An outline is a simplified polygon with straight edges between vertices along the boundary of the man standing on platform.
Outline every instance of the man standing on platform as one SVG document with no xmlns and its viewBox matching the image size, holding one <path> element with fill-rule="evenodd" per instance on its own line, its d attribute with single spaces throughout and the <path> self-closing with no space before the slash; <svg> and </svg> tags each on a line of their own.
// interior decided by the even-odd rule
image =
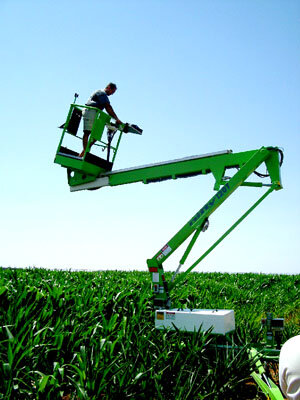
<svg viewBox="0 0 300 400">
<path fill-rule="evenodd" d="M 117 85 L 113 83 L 109 83 L 104 90 L 98 90 L 91 95 L 86 104 L 88 106 L 95 107 L 101 110 L 105 109 L 107 113 L 111 116 L 116 120 L 117 124 L 122 124 L 122 121 L 120 121 L 113 109 L 110 103 L 108 96 L 114 94 L 117 89 Z M 83 151 L 78 155 L 81 157 L 83 156 L 87 146 L 88 141 L 96 115 L 97 111 L 92 109 L 85 109 L 83 112 L 84 127 L 83 130 L 84 133 L 83 138 Z"/>
</svg>

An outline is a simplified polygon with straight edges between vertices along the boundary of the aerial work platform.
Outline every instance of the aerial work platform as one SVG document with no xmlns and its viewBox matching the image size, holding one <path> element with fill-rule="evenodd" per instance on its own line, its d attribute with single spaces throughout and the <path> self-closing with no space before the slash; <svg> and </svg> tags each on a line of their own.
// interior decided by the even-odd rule
<svg viewBox="0 0 300 400">
<path fill-rule="evenodd" d="M 123 132 L 141 134 L 142 130 L 135 125 L 125 124 L 117 125 L 111 122 L 111 117 L 102 111 L 98 111 L 84 155 L 80 157 L 82 146 L 76 150 L 63 143 L 67 136 L 78 138 L 77 133 L 82 114 L 82 109 L 90 107 L 79 106 L 74 103 L 70 108 L 66 123 L 62 126 L 63 132 L 54 161 L 67 169 L 68 184 L 71 191 L 90 190 L 140 182 L 147 184 L 211 174 L 214 179 L 213 188 L 215 192 L 175 235 L 166 242 L 147 262 L 149 272 L 151 276 L 156 329 L 182 330 L 188 332 L 208 330 L 212 333 L 225 336 L 235 329 L 234 310 L 213 310 L 172 308 L 171 291 L 182 282 L 183 283 L 190 272 L 206 257 L 270 194 L 282 188 L 280 171 L 283 160 L 283 151 L 277 147 L 263 147 L 253 150 L 235 153 L 230 150 L 220 151 L 113 171 L 113 165 Z M 266 188 L 256 202 L 203 253 L 185 272 L 179 273 L 200 235 L 208 229 L 210 216 L 241 186 L 252 188 Z M 190 240 L 171 279 L 167 281 L 162 264 L 189 238 Z M 253 372 L 254 378 L 259 385 L 272 399 L 282 400 L 268 379 L 266 384 L 263 380 L 264 376 L 263 369 L 259 368 L 259 374 Z M 90 152 L 93 145 L 106 153 L 106 158 Z M 267 337 L 272 338 L 273 332 L 269 317 Z M 265 174 L 258 171 L 259 167 L 265 167 Z M 113 138 L 117 144 L 112 145 Z M 108 133 L 105 140 L 105 129 Z M 263 181 L 267 178 L 268 182 Z"/>
<path fill-rule="evenodd" d="M 63 126 L 63 132 L 54 161 L 67 169 L 68 183 L 71 191 L 90 190 L 106 187 L 141 182 L 145 184 L 212 174 L 215 180 L 213 188 L 216 192 L 200 209 L 152 258 L 147 260 L 148 268 L 152 276 L 154 299 L 154 306 L 158 309 L 169 309 L 171 305 L 170 290 L 190 272 L 201 261 L 243 220 L 271 193 L 282 188 L 280 170 L 283 159 L 283 151 L 277 147 L 262 147 L 258 149 L 235 153 L 231 150 L 227 150 L 177 159 L 113 171 L 112 168 L 120 142 L 122 134 L 126 132 L 141 134 L 142 130 L 134 125 L 126 124 L 116 125 L 112 123 L 111 117 L 102 111 L 96 109 L 96 117 L 84 156 L 80 157 L 74 149 L 70 149 L 62 144 L 66 133 L 76 137 L 80 122 L 82 110 L 88 106 L 79 106 L 73 103 L 70 108 L 66 122 Z M 268 188 L 259 199 L 185 272 L 176 277 L 200 234 L 208 228 L 209 223 L 208 219 L 220 205 L 230 197 L 240 186 Z M 166 282 L 162 264 L 192 234 L 192 238 L 170 283 Z M 102 151 L 107 151 L 107 158 L 103 158 L 91 153 L 91 146 L 98 143 Z M 265 167 L 267 173 L 263 174 L 256 170 L 261 166 Z M 105 128 L 107 132 L 107 141 L 103 140 Z M 112 140 L 117 136 L 116 145 L 112 146 Z M 262 182 L 263 178 L 269 178 L 269 183 Z M 258 179 L 247 180 L 250 176 Z"/>
<path fill-rule="evenodd" d="M 149 270 L 153 275 L 154 304 L 156 308 L 170 308 L 170 300 L 169 291 L 189 272 L 201 261 L 259 204 L 271 193 L 282 188 L 280 170 L 283 159 L 283 152 L 277 147 L 262 147 L 258 149 L 235 153 L 231 150 L 227 150 L 145 165 L 113 171 L 112 169 L 122 134 L 128 132 L 141 134 L 142 130 L 136 126 L 128 124 L 117 126 L 111 122 L 111 117 L 103 112 L 98 110 L 86 150 L 82 158 L 74 151 L 63 145 L 65 133 L 76 136 L 81 117 L 81 110 L 88 106 L 79 106 L 75 104 L 71 104 L 68 116 L 63 128 L 63 132 L 54 161 L 67 169 L 68 183 L 71 191 L 90 190 L 106 187 L 141 182 L 145 184 L 212 174 L 215 181 L 213 188 L 216 192 L 192 218 L 183 226 L 181 230 L 162 247 L 152 258 L 147 260 Z M 240 186 L 257 187 L 267 187 L 268 189 L 252 207 L 230 228 L 184 273 L 175 279 L 175 277 L 186 260 L 200 233 L 205 231 L 208 226 L 208 218 Z M 192 238 L 183 256 L 171 282 L 166 282 L 162 266 L 163 262 L 192 234 Z M 91 153 L 91 146 L 98 141 L 102 151 L 107 151 L 106 160 Z M 261 166 L 265 167 L 267 173 L 263 174 L 256 170 Z M 116 146 L 112 146 L 112 140 L 118 134 Z M 104 140 L 104 132 L 107 128 L 107 141 Z M 264 183 L 263 178 L 269 178 L 269 183 Z M 247 180 L 251 177 L 255 176 L 257 180 Z"/>
</svg>

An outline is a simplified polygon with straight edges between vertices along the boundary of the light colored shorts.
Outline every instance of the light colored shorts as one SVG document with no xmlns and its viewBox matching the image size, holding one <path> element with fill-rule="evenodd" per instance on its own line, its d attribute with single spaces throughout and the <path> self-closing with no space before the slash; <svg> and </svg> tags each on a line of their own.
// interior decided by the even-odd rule
<svg viewBox="0 0 300 400">
<path fill-rule="evenodd" d="M 84 109 L 83 114 L 82 112 L 84 125 L 83 130 L 93 131 L 92 130 L 92 129 L 97 112 L 97 110 L 91 109 Z"/>
</svg>

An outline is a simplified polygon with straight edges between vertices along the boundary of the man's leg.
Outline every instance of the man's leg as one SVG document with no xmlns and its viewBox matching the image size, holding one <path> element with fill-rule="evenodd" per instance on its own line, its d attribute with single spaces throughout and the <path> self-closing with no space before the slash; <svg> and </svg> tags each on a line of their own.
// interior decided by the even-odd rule
<svg viewBox="0 0 300 400">
<path fill-rule="evenodd" d="M 91 133 L 92 132 L 88 130 L 84 130 L 83 141 L 83 150 L 79 155 L 79 157 L 83 157 L 84 154 L 88 143 L 89 136 Z M 93 140 L 91 143 L 90 147 L 92 147 L 92 146 L 96 141 L 97 140 Z"/>
<path fill-rule="evenodd" d="M 84 130 L 83 141 L 83 151 L 78 155 L 81 157 L 83 157 L 84 154 L 88 143 L 89 136 L 91 133 L 92 132 L 88 130 Z"/>
</svg>

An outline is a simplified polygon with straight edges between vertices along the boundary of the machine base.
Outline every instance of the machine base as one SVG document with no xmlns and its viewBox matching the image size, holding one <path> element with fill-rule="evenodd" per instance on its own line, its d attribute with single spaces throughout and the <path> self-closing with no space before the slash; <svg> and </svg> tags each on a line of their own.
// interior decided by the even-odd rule
<svg viewBox="0 0 300 400">
<path fill-rule="evenodd" d="M 198 331 L 201 327 L 201 331 L 205 331 L 213 327 L 212 333 L 217 334 L 224 335 L 235 330 L 235 324 L 234 311 L 230 310 L 212 309 L 213 310 L 197 309 L 192 310 L 188 309 L 171 309 L 167 310 L 163 309 L 161 310 L 156 310 L 155 315 L 155 328 L 160 329 L 169 328 L 167 329 L 175 330 L 175 326 L 180 330 L 190 332 Z"/>
</svg>

